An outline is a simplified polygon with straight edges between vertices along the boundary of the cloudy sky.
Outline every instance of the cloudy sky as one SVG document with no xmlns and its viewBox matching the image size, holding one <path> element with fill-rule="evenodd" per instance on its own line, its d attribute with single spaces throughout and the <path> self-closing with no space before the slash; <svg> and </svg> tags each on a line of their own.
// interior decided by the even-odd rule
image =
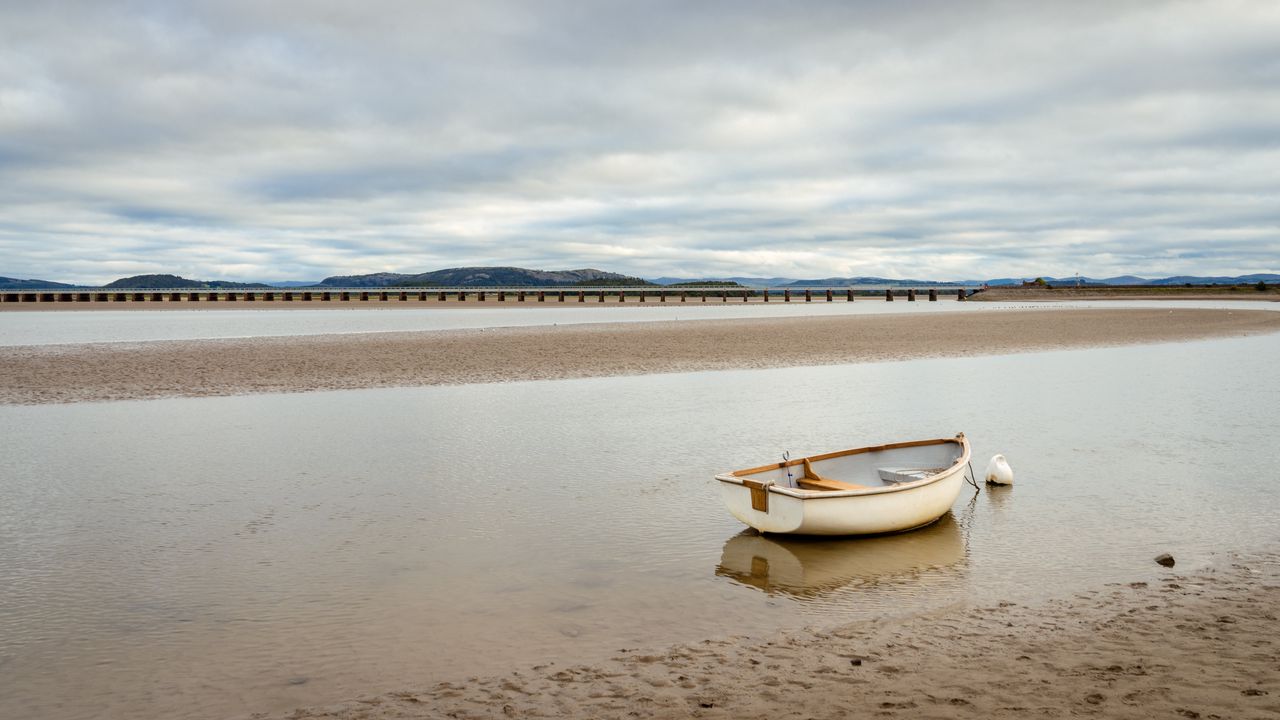
<svg viewBox="0 0 1280 720">
<path fill-rule="evenodd" d="M 861 275 L 947 279 L 1028 275 L 1231 274 L 1280 271 L 1280 2 L 1254 2 L 788 2 L 396 1 L 32 2 L 0 0 L 0 275 L 90 283 L 143 272 L 171 272 L 203 279 L 311 280 L 336 274 L 498 264 L 555 269 L 593 267 L 648 276 L 771 275 L 806 277 Z"/>
</svg>

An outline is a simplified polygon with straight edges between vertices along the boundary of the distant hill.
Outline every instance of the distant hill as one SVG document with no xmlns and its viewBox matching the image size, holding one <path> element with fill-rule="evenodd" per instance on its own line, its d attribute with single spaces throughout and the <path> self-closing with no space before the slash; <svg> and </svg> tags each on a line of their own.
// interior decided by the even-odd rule
<svg viewBox="0 0 1280 720">
<path fill-rule="evenodd" d="M 398 273 L 375 273 L 371 274 L 346 276 L 331 276 L 320 281 L 316 286 L 327 287 L 386 287 L 414 277 L 413 275 Z"/>
<path fill-rule="evenodd" d="M 1280 282 L 1280 275 L 1263 273 L 1232 277 L 1222 276 L 1178 276 L 1156 279 L 1150 279 L 1129 275 L 1100 279 L 1085 277 L 1062 277 L 1038 276 L 1011 278 L 1001 278 L 986 280 L 985 284 L 992 287 L 1009 286 L 1019 286 L 1025 281 L 1041 277 L 1050 285 L 1065 287 L 1074 285 L 1078 282 L 1084 286 L 1148 285 L 1152 286 L 1191 285 L 1221 285 L 1254 284 L 1260 280 L 1269 283 Z"/>
<path fill-rule="evenodd" d="M 1244 283 L 1251 284 L 1261 281 L 1272 283 L 1280 282 L 1280 275 L 1263 273 L 1232 277 L 1222 277 L 1178 276 L 1149 281 L 1148 284 L 1156 285 L 1203 284 L 1217 284 L 1228 285 Z"/>
<path fill-rule="evenodd" d="M 0 277 L 0 289 L 16 290 L 21 289 L 62 288 L 75 287 L 75 286 L 62 283 L 36 279 L 19 279 L 4 277 Z"/>
<path fill-rule="evenodd" d="M 393 286 L 436 287 L 621 286 L 662 285 L 666 286 L 693 285 L 713 286 L 725 283 L 754 288 L 815 287 L 843 287 L 863 285 L 906 287 L 958 285 L 1019 286 L 1025 281 L 1041 277 L 1056 287 L 1083 286 L 1249 285 L 1262 281 L 1270 285 L 1280 284 L 1280 274 L 1260 273 L 1238 276 L 1177 276 L 1153 279 L 1130 275 L 1105 278 L 1032 276 L 961 280 L 926 280 L 898 279 L 869 276 L 806 279 L 740 276 L 695 278 L 660 277 L 648 280 L 596 269 L 549 271 L 504 266 L 451 268 L 423 273 L 378 273 L 329 277 L 319 282 L 289 281 L 248 283 L 194 280 L 171 274 L 138 275 L 119 279 L 103 287 L 113 289 L 162 289 L 166 288 L 217 289 L 288 287 L 389 287 Z M 93 287 L 45 280 L 0 277 L 0 290 L 55 289 Z"/>
<path fill-rule="evenodd" d="M 694 278 L 660 277 L 650 279 L 655 284 L 668 286 L 683 285 L 687 286 L 706 285 L 722 282 L 733 282 L 745 287 L 779 287 L 794 282 L 794 278 L 774 277 L 767 278 L 761 277 L 716 277 Z"/>
<path fill-rule="evenodd" d="M 465 267 L 439 270 L 419 274 L 379 273 L 365 275 L 328 277 L 321 281 L 318 285 L 329 287 L 434 286 L 463 287 L 573 286 L 602 282 L 634 281 L 642 285 L 644 281 L 621 274 L 592 269 L 549 271 L 512 267 Z"/>
<path fill-rule="evenodd" d="M 952 284 L 960 284 L 947 281 L 929 281 L 909 279 L 893 279 L 877 277 L 861 276 L 863 277 L 832 277 L 828 278 L 795 280 L 785 285 L 793 287 L 842 287 L 868 285 L 886 285 L 902 287 L 947 285 Z"/>
<path fill-rule="evenodd" d="M 622 275 L 614 278 L 605 278 L 587 279 L 581 280 L 571 284 L 571 286 L 586 287 L 635 287 L 652 286 L 657 287 L 656 284 L 645 279 L 636 277 Z"/>
<path fill-rule="evenodd" d="M 269 287 L 260 283 L 239 283 L 223 281 L 205 281 L 193 280 L 170 274 L 151 274 L 134 276 L 118 279 L 102 287 L 109 289 L 168 289 L 172 288 L 193 289 L 252 288 Z"/>
</svg>

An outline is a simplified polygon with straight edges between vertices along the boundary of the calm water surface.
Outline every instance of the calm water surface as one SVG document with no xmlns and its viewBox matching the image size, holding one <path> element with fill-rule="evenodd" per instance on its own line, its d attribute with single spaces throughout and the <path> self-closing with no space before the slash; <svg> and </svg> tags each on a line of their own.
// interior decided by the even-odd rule
<svg viewBox="0 0 1280 720">
<path fill-rule="evenodd" d="M 917 612 L 961 602 L 1029 599 L 1159 574 L 1153 555 L 1170 550 L 1183 571 L 1217 552 L 1276 543 L 1279 502 L 1275 408 L 1280 407 L 1279 335 L 1170 345 L 877 364 L 448 387 L 0 408 L 0 715 L 8 719 L 221 717 L 326 702 L 543 662 L 582 662 L 631 648 Z M 897 439 L 948 436 L 962 429 L 971 439 L 979 473 L 992 453 L 1005 452 L 1018 476 L 1016 487 L 962 495 L 949 518 L 925 531 L 869 540 L 796 542 L 747 535 L 720 505 L 712 474 L 777 458 Z"/>
</svg>

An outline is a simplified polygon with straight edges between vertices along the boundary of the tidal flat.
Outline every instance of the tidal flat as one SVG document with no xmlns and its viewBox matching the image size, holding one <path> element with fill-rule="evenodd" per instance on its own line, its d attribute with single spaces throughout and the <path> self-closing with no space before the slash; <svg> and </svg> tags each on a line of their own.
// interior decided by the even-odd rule
<svg viewBox="0 0 1280 720">
<path fill-rule="evenodd" d="M 415 703 L 390 697 L 453 682 L 474 712 L 501 713 L 508 703 L 486 678 L 600 666 L 620 654 L 657 657 L 704 640 L 766 663 L 755 642 L 880 622 L 905 636 L 882 639 L 873 662 L 902 668 L 883 656 L 885 643 L 946 648 L 900 624 L 920 615 L 963 624 L 969 608 L 1042 605 L 1140 581 L 1155 589 L 1213 567 L 1218 558 L 1272 546 L 1280 498 L 1272 471 L 1280 458 L 1270 421 L 1280 390 L 1271 360 L 1280 349 L 1280 334 L 1172 343 L 908 361 L 446 386 L 0 407 L 4 441 L 0 615 L 1 706 L 13 718 L 224 717 L 310 706 L 317 717 L 356 697 L 373 698 L 379 706 L 444 714 L 425 691 Z M 748 535 L 720 506 L 712 474 L 746 463 L 889 440 L 952 435 L 967 433 L 979 468 L 992 453 L 1006 453 L 1019 476 L 1014 487 L 964 493 L 948 518 L 923 532 L 824 547 Z M 699 706 L 711 672 L 682 672 L 670 691 Z M 1072 622 L 1045 610 L 1008 620 L 1031 628 Z M 1239 603 L 1266 603 L 1268 558 L 1251 587 Z M 1166 550 L 1179 560 L 1172 572 L 1150 561 Z M 554 712 L 554 693 L 533 706 Z"/>
</svg>

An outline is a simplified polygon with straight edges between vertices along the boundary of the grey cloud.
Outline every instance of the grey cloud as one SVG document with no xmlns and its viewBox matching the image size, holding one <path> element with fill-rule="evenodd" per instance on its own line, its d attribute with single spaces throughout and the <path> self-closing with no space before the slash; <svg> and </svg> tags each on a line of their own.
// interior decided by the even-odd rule
<svg viewBox="0 0 1280 720">
<path fill-rule="evenodd" d="M 1280 101 L 1280 17 L 1271 3 L 1095 3 L 663 2 L 106 3 L 13 5 L 0 12 L 0 274 L 97 281 L 136 271 L 178 270 L 203 277 L 278 278 L 493 262 L 558 267 L 598 265 L 623 272 L 678 275 L 711 273 L 981 277 L 1024 274 L 1223 273 L 1276 270 Z"/>
</svg>

